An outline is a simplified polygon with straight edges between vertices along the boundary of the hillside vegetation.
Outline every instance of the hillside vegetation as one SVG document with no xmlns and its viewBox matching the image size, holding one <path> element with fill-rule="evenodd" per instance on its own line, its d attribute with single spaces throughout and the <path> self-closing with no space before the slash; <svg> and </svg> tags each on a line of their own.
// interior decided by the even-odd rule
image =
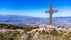
<svg viewBox="0 0 71 40">
<path fill-rule="evenodd" d="M 0 29 L 0 40 L 71 40 L 71 30 L 67 29 L 65 30 L 62 29 L 62 30 L 58 30 L 53 28 L 53 29 L 40 30 L 38 27 L 29 27 L 29 28 L 18 27 L 18 28 L 14 26 L 12 26 L 10 25 L 10 27 L 8 25 L 6 26 L 6 25 L 3 25 L 3 26 L 5 26 L 5 27 L 2 27 L 3 29 Z M 2 26 L 2 24 L 1 25 Z M 8 26 L 8 27 L 7 26 Z M 9 28 L 8 27 L 9 27 Z M 13 28 L 12 27 L 13 27 Z M 9 29 L 10 28 L 10 29 Z"/>
</svg>

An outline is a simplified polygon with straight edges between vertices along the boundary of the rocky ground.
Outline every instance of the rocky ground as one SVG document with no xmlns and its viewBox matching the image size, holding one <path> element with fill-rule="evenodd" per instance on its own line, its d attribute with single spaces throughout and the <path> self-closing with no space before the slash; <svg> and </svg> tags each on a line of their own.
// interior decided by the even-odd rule
<svg viewBox="0 0 71 40">
<path fill-rule="evenodd" d="M 33 29 L 29 31 L 27 31 L 19 29 L 14 30 L 8 29 L 0 29 L 0 40 L 71 40 L 71 29 L 70 28 L 68 29 L 61 29 L 57 30 L 59 29 L 53 29 L 55 28 L 51 29 L 40 30 L 39 28 L 37 29 Z"/>
</svg>

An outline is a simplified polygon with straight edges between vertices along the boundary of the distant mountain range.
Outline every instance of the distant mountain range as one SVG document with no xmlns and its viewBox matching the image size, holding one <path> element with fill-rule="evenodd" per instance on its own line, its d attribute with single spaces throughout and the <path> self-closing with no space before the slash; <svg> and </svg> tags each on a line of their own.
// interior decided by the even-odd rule
<svg viewBox="0 0 71 40">
<path fill-rule="evenodd" d="M 21 26 L 27 26 L 25 25 L 31 26 L 44 25 L 44 24 L 48 25 L 49 23 L 49 18 L 41 18 L 28 16 L 23 16 L 11 15 L 0 15 L 0 23 L 3 24 L 9 24 Z M 53 25 L 58 26 L 71 26 L 71 17 L 53 17 Z"/>
</svg>

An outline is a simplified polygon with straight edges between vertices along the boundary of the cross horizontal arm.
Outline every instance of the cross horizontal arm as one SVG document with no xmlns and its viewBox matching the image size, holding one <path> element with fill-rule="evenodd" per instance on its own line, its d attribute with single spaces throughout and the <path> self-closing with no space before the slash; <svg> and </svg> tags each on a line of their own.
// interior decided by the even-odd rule
<svg viewBox="0 0 71 40">
<path fill-rule="evenodd" d="M 45 11 L 45 13 L 49 13 L 49 11 Z"/>
<path fill-rule="evenodd" d="M 58 12 L 58 10 L 53 10 L 54 13 Z"/>
</svg>

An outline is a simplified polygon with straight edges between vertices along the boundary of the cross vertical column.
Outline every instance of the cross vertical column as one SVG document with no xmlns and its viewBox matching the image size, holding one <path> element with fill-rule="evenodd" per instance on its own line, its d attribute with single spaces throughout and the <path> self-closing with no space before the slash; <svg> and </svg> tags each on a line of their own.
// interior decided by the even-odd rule
<svg viewBox="0 0 71 40">
<path fill-rule="evenodd" d="M 52 14 L 48 15 L 50 16 L 49 19 L 50 17 L 49 21 L 49 25 L 52 25 Z"/>
<path fill-rule="evenodd" d="M 50 9 L 47 11 L 44 12 L 49 13 L 49 25 L 52 25 L 52 16 L 54 12 L 57 12 L 57 10 L 53 10 L 52 8 L 52 4 L 50 4 Z"/>
</svg>

